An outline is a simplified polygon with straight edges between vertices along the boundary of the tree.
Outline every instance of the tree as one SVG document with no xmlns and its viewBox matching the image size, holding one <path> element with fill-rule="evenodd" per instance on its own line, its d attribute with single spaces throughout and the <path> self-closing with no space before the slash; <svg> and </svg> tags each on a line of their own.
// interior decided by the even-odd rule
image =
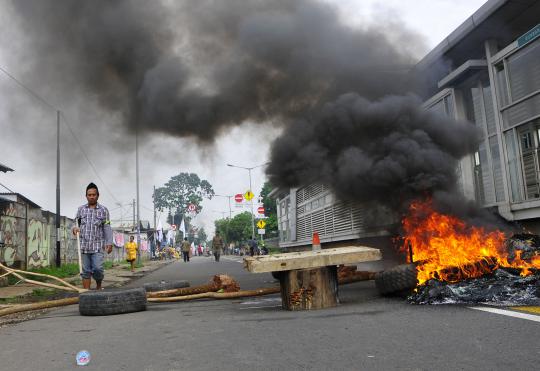
<svg viewBox="0 0 540 371">
<path fill-rule="evenodd" d="M 260 193 L 265 211 L 265 214 L 268 218 L 264 221 L 266 221 L 266 226 L 265 228 L 268 234 L 269 235 L 273 234 L 277 235 L 278 231 L 277 214 L 277 208 L 275 200 L 268 196 L 273 189 L 272 185 L 268 182 L 265 182 L 262 188 Z"/>
<path fill-rule="evenodd" d="M 200 244 L 207 242 L 208 237 L 206 232 L 204 229 L 204 227 L 200 227 L 198 231 L 197 239 L 197 243 L 201 243 Z"/>
<path fill-rule="evenodd" d="M 181 173 L 173 177 L 162 187 L 157 188 L 153 196 L 157 211 L 162 211 L 166 209 L 170 211 L 168 222 L 172 224 L 180 224 L 182 217 L 186 214 L 188 206 L 192 203 L 196 207 L 195 211 L 196 215 L 202 211 L 202 202 L 204 198 L 211 199 L 215 193 L 210 183 L 206 180 L 201 180 L 197 174 L 193 173 Z"/>
<path fill-rule="evenodd" d="M 215 221 L 215 230 L 220 232 L 220 233 L 227 242 L 231 242 L 233 241 L 237 242 L 244 241 L 251 238 L 252 227 L 251 224 L 251 214 L 248 212 L 243 212 L 245 213 L 238 214 L 231 219 L 226 218 L 224 219 L 219 219 Z"/>
</svg>

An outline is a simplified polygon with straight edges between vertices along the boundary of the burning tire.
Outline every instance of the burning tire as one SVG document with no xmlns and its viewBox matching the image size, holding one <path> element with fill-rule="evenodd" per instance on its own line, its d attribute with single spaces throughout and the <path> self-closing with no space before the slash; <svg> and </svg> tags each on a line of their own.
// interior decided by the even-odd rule
<svg viewBox="0 0 540 371">
<path fill-rule="evenodd" d="M 378 290 L 382 295 L 398 295 L 409 294 L 417 285 L 417 273 L 415 264 L 403 264 L 376 274 L 375 277 L 375 283 Z"/>
<path fill-rule="evenodd" d="M 152 292 L 170 290 L 174 289 L 190 287 L 190 283 L 188 281 L 182 280 L 176 280 L 174 281 L 165 281 L 149 283 L 144 284 L 143 286 L 146 292 Z"/>
<path fill-rule="evenodd" d="M 142 311 L 146 310 L 147 301 L 146 296 L 146 291 L 142 288 L 136 288 L 134 289 L 111 290 L 97 291 L 92 291 L 81 293 L 79 297 L 79 311 L 81 315 L 90 316 L 101 316 L 128 313 Z"/>
</svg>

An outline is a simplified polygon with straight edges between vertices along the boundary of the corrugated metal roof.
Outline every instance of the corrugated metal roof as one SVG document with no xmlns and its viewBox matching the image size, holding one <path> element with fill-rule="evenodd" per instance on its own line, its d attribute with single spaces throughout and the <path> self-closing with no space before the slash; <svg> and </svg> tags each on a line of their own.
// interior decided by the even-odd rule
<svg viewBox="0 0 540 371">
<path fill-rule="evenodd" d="M 0 196 L 15 196 L 23 201 L 29 205 L 36 208 L 41 208 L 40 206 L 24 196 L 18 193 L 0 193 Z"/>
<path fill-rule="evenodd" d="M 0 164 L 0 171 L 5 173 L 6 172 L 10 171 L 14 171 L 14 170 L 5 165 L 4 166 L 1 162 Z"/>
</svg>

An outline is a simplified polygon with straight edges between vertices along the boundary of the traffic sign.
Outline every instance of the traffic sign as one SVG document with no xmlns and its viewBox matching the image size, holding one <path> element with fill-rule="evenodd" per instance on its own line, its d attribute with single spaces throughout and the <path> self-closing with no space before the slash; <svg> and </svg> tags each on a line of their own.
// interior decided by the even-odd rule
<svg viewBox="0 0 540 371">
<path fill-rule="evenodd" d="M 263 206 L 260 207 L 259 206 L 257 210 L 259 214 L 264 214 L 265 212 L 265 210 Z"/>
<path fill-rule="evenodd" d="M 189 204 L 188 207 L 188 211 L 191 212 L 195 212 L 196 210 L 196 205 L 192 204 Z"/>
<path fill-rule="evenodd" d="M 245 192 L 244 197 L 247 201 L 249 201 L 253 199 L 254 197 L 253 191 L 252 193 L 251 190 L 249 190 Z"/>
<path fill-rule="evenodd" d="M 267 223 L 263 220 L 259 220 L 257 223 L 258 228 L 263 229 L 265 228 L 266 224 Z"/>
<path fill-rule="evenodd" d="M 244 197 L 242 194 L 236 194 L 234 198 L 237 203 L 241 203 L 243 201 Z"/>
<path fill-rule="evenodd" d="M 171 227 L 173 231 L 175 231 L 177 227 L 175 224 L 172 224 Z"/>
<path fill-rule="evenodd" d="M 260 235 L 264 235 L 265 233 L 265 229 L 258 229 L 258 234 Z"/>
</svg>

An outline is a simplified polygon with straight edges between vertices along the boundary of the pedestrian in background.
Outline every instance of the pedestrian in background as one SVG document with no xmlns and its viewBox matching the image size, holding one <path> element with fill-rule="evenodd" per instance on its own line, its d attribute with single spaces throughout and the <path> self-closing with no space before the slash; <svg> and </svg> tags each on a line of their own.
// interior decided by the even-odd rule
<svg viewBox="0 0 540 371">
<path fill-rule="evenodd" d="M 137 253 L 138 247 L 136 242 L 134 242 L 134 236 L 130 236 L 130 240 L 126 243 L 125 248 L 127 255 L 127 256 L 126 260 L 130 263 L 131 267 L 131 272 L 134 272 L 136 257 L 137 259 Z"/>
<path fill-rule="evenodd" d="M 249 251 L 250 249 L 250 254 L 252 257 L 258 252 L 258 248 L 256 240 L 252 238 L 248 241 Z"/>
<path fill-rule="evenodd" d="M 86 194 L 87 204 L 80 206 L 77 211 L 75 219 L 78 226 L 71 228 L 74 235 L 80 234 L 80 244 L 82 264 L 82 271 L 81 275 L 83 288 L 90 289 L 92 276 L 96 282 L 96 290 L 102 289 L 102 281 L 104 277 L 103 258 L 104 260 L 104 249 L 110 254 L 112 251 L 112 230 L 110 224 L 110 215 L 108 209 L 104 206 L 98 203 L 99 193 L 98 187 L 94 183 L 90 183 L 86 188 Z"/>
<path fill-rule="evenodd" d="M 216 263 L 217 262 L 219 262 L 220 256 L 222 252 L 224 244 L 222 237 L 220 235 L 219 231 L 216 231 L 215 235 L 212 241 L 212 248 Z"/>
<path fill-rule="evenodd" d="M 182 251 L 183 259 L 184 262 L 189 262 L 190 258 L 189 254 L 190 256 L 191 245 L 188 241 L 187 237 L 185 237 L 183 242 L 182 243 L 181 247 Z"/>
</svg>

